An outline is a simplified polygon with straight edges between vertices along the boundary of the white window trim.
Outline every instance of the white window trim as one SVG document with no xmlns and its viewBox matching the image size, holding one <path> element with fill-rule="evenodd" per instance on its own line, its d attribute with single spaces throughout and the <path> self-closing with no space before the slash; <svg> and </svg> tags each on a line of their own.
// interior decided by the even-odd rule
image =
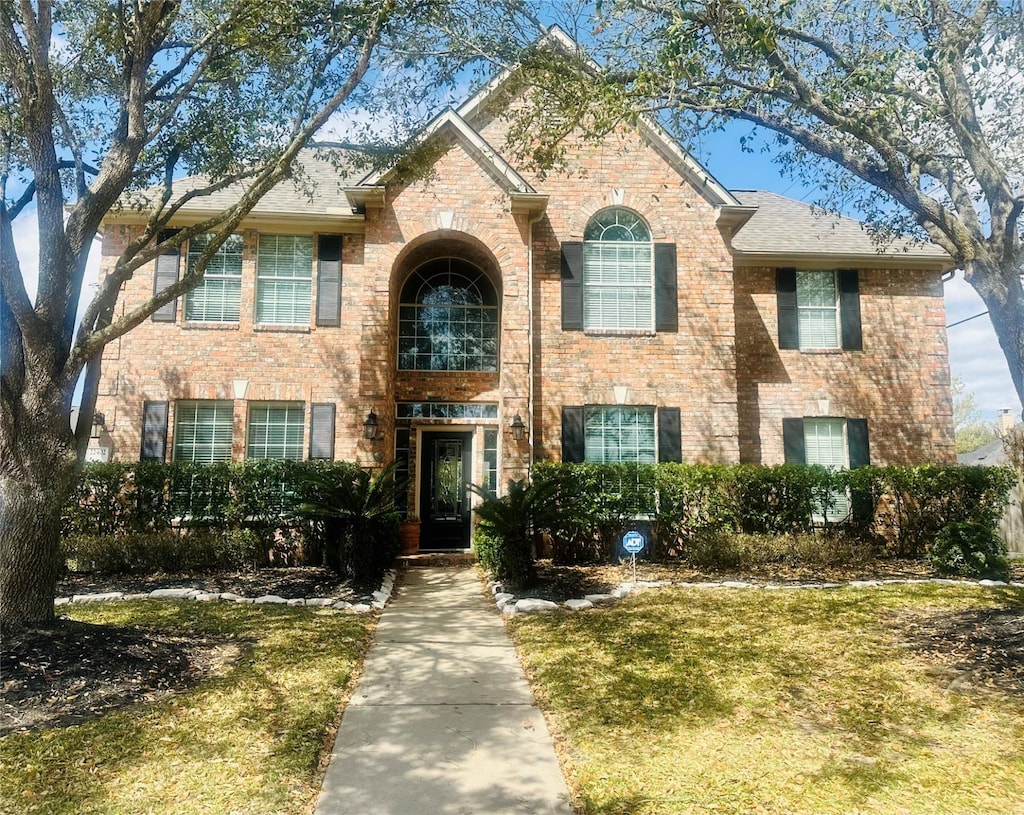
<svg viewBox="0 0 1024 815">
<path fill-rule="evenodd" d="M 186 294 L 183 312 L 184 319 L 187 323 L 198 324 L 213 324 L 238 325 L 241 317 L 241 301 L 242 283 L 245 273 L 245 246 L 241 233 L 232 233 L 232 236 L 237 236 L 241 240 L 240 265 L 239 274 L 223 274 L 210 271 L 209 267 L 204 271 L 203 282 Z M 192 298 L 209 281 L 216 281 L 218 280 L 237 282 L 238 286 L 238 318 L 232 319 L 218 319 L 207 317 L 196 319 L 188 316 Z M 191 264 L 193 239 L 186 242 L 185 261 L 185 269 L 187 274 Z M 225 248 L 226 242 L 219 248 L 218 253 Z M 213 257 L 217 256 L 216 252 Z"/>
<path fill-rule="evenodd" d="M 594 214 L 588 222 L 587 227 L 604 213 L 610 211 L 626 211 L 642 223 L 647 232 L 648 239 L 644 241 L 623 241 L 583 240 L 583 331 L 592 334 L 651 334 L 655 333 L 657 301 L 654 242 L 649 224 L 640 214 L 626 207 L 617 206 L 604 209 Z M 647 247 L 649 254 L 649 272 L 646 284 L 635 284 L 592 282 L 588 275 L 588 255 L 592 249 L 607 246 L 617 248 L 625 246 L 637 247 L 641 245 Z M 590 292 L 601 289 L 613 289 L 617 290 L 632 289 L 636 291 L 643 289 L 649 294 L 650 310 L 644 325 L 626 326 L 595 325 L 588 323 L 588 312 L 587 303 Z"/>
<path fill-rule="evenodd" d="M 797 270 L 796 305 L 797 313 L 796 317 L 799 351 L 829 351 L 842 350 L 842 324 L 840 290 L 838 274 L 838 270 L 820 269 Z M 832 345 L 807 345 L 800 329 L 801 322 L 800 317 L 801 311 L 806 310 L 828 308 L 824 306 L 813 306 L 801 305 L 800 298 L 800 288 L 799 281 L 801 273 L 832 274 L 835 297 L 834 306 L 836 343 Z"/>
<path fill-rule="evenodd" d="M 822 421 L 839 422 L 842 428 L 843 464 L 835 469 L 850 470 L 850 452 L 848 428 L 848 421 L 846 417 L 826 416 L 804 417 L 804 438 L 805 452 L 807 448 L 807 422 Z M 846 513 L 837 517 L 831 517 L 827 519 L 828 524 L 844 523 L 852 517 L 852 502 L 851 495 L 847 491 L 846 496 Z M 816 505 L 812 515 L 812 522 L 823 526 L 826 522 L 825 513 L 820 511 L 821 507 Z M 807 461 L 805 456 L 805 462 L 811 466 L 823 466 L 816 463 Z"/>
<path fill-rule="evenodd" d="M 196 463 L 195 453 L 195 432 L 192 433 L 192 446 L 193 458 L 182 458 L 179 454 L 179 449 L 182 444 L 182 406 L 197 405 L 206 403 L 224 406 L 230 418 L 230 430 L 228 452 L 227 458 L 211 458 L 210 461 L 202 460 L 197 463 L 210 463 L 220 461 L 231 461 L 233 457 L 234 439 L 234 415 L 233 404 L 232 400 L 208 399 L 186 399 L 174 401 L 174 410 L 173 437 L 171 448 L 171 457 L 172 461 Z M 193 423 L 193 428 L 197 427 L 198 423 Z"/>
<path fill-rule="evenodd" d="M 300 401 L 260 401 L 247 402 L 246 421 L 246 450 L 245 454 L 246 460 L 303 460 L 307 446 L 307 420 L 309 416 L 305 403 Z M 254 427 L 252 415 L 253 417 L 253 409 L 298 409 L 301 413 L 298 424 L 301 434 L 296 446 L 298 455 L 296 457 L 282 456 L 252 455 L 253 440 L 251 435 Z M 268 444 L 259 445 L 266 448 Z M 282 446 L 287 447 L 287 442 Z"/>
<path fill-rule="evenodd" d="M 584 442 L 584 458 L 585 462 L 601 463 L 654 464 L 658 463 L 658 419 L 656 407 L 648 405 L 588 404 L 583 406 L 584 412 L 583 430 Z M 609 462 L 592 458 L 587 455 L 588 447 L 588 412 L 594 410 L 631 410 L 639 412 L 651 413 L 652 421 L 653 442 L 652 447 L 653 457 L 651 461 L 627 460 L 620 460 Z"/>
<path fill-rule="evenodd" d="M 298 235 L 278 233 L 261 233 L 258 238 L 255 262 L 255 271 L 256 279 L 254 309 L 254 324 L 258 326 L 290 326 L 309 327 L 314 305 L 314 276 L 313 269 L 315 261 L 315 248 L 313 244 L 313 235 Z M 310 242 L 310 262 L 307 270 L 308 276 L 300 277 L 291 276 L 287 277 L 261 274 L 260 267 L 260 249 L 263 239 L 271 237 L 280 238 L 308 238 Z M 305 320 L 284 322 L 259 320 L 261 290 L 265 282 L 287 282 L 291 283 L 300 282 L 307 283 L 309 290 L 309 301 Z"/>
</svg>

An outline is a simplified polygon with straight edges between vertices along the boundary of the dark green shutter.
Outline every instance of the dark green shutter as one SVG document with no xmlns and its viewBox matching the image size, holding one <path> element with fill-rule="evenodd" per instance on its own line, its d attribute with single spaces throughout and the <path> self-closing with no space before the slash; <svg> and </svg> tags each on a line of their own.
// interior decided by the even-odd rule
<svg viewBox="0 0 1024 815">
<path fill-rule="evenodd" d="M 155 295 L 177 282 L 179 278 L 180 256 L 180 246 L 171 248 L 157 257 L 155 269 L 153 294 Z M 177 297 L 153 312 L 151 319 L 158 322 L 176 322 Z M 159 244 L 181 230 L 165 230 L 160 232 L 157 240 Z"/>
<path fill-rule="evenodd" d="M 783 438 L 785 463 L 805 464 L 806 460 L 803 418 L 785 418 L 783 422 Z"/>
<path fill-rule="evenodd" d="M 676 243 L 656 243 L 654 247 L 655 277 L 655 329 L 659 332 L 678 332 L 678 293 Z"/>
<path fill-rule="evenodd" d="M 838 272 L 841 329 L 842 337 L 842 346 L 844 350 L 862 350 L 862 335 L 859 287 L 859 274 L 857 269 L 845 269 Z"/>
<path fill-rule="evenodd" d="M 316 325 L 321 326 L 333 327 L 340 326 L 342 275 L 342 239 L 340 235 L 321 235 L 318 239 L 318 271 Z"/>
<path fill-rule="evenodd" d="M 583 330 L 583 242 L 564 242 L 561 247 L 561 296 L 562 330 Z"/>
<path fill-rule="evenodd" d="M 140 461 L 165 461 L 166 455 L 169 403 L 165 401 L 144 401 Z"/>
<path fill-rule="evenodd" d="M 562 407 L 562 461 L 569 463 L 580 463 L 585 461 L 584 412 L 583 406 L 575 407 Z"/>
<path fill-rule="evenodd" d="M 847 419 L 847 434 L 849 450 L 849 461 L 851 469 L 870 465 L 870 452 L 868 432 L 868 423 L 866 419 Z"/>
<path fill-rule="evenodd" d="M 796 273 L 795 268 L 781 268 L 776 270 L 777 307 L 778 317 L 778 340 L 780 349 L 799 349 L 799 334 L 797 314 Z"/>
<path fill-rule="evenodd" d="M 335 403 L 312 403 L 311 408 L 309 459 L 319 459 L 334 460 L 335 415 Z"/>
<path fill-rule="evenodd" d="M 657 411 L 658 429 L 658 462 L 682 462 L 681 437 L 681 412 L 679 407 L 659 407 Z"/>
</svg>

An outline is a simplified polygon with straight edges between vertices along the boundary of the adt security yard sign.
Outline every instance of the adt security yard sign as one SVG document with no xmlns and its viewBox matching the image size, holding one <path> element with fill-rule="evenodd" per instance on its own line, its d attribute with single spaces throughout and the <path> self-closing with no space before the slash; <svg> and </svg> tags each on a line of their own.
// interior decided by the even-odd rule
<svg viewBox="0 0 1024 815">
<path fill-rule="evenodd" d="M 636 531 L 629 531 L 622 537 L 622 544 L 625 551 L 633 555 L 640 553 L 644 549 L 645 543 L 643 535 Z"/>
<path fill-rule="evenodd" d="M 622 539 L 622 545 L 624 550 L 631 555 L 632 566 L 633 570 L 633 581 L 635 585 L 637 581 L 636 572 L 636 555 L 643 550 L 645 545 L 645 541 L 643 536 L 639 531 L 632 530 L 625 533 Z"/>
</svg>

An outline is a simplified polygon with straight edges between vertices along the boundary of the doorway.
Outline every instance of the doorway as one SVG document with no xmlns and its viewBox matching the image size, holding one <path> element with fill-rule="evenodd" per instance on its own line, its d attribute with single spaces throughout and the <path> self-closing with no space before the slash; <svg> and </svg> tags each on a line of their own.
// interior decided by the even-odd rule
<svg viewBox="0 0 1024 815">
<path fill-rule="evenodd" d="M 421 527 L 420 550 L 439 550 L 466 549 L 470 548 L 471 504 L 468 487 L 472 476 L 472 432 L 423 432 L 421 439 L 422 447 L 420 489 L 420 507 Z"/>
</svg>

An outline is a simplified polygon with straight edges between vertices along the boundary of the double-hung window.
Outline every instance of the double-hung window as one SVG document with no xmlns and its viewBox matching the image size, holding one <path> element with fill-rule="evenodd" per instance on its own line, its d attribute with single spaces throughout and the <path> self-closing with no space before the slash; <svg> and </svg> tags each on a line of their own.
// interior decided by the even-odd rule
<svg viewBox="0 0 1024 815">
<path fill-rule="evenodd" d="M 280 459 L 301 460 L 303 456 L 304 408 L 303 403 L 250 403 L 249 408 L 247 450 L 247 458 L 256 459 Z"/>
<path fill-rule="evenodd" d="M 174 460 L 206 464 L 218 461 L 229 461 L 232 456 L 233 416 L 233 405 L 231 401 L 196 400 L 176 402 L 175 408 Z"/>
<path fill-rule="evenodd" d="M 860 273 L 855 269 L 825 270 L 798 270 L 791 268 L 779 268 L 776 273 L 778 320 L 778 337 L 780 349 L 857 351 L 863 349 L 860 296 Z"/>
<path fill-rule="evenodd" d="M 205 270 L 203 282 L 188 294 L 186 301 L 186 319 L 195 322 L 218 322 L 237 323 L 239 319 L 242 270 L 243 238 L 238 233 L 229 236 L 211 258 Z M 188 267 L 190 274 L 210 242 L 212 235 L 198 235 L 189 240 L 188 253 Z"/>
<path fill-rule="evenodd" d="M 838 294 L 835 271 L 801 271 L 796 272 L 796 291 L 799 343 L 801 349 L 835 349 L 840 347 Z"/>
<path fill-rule="evenodd" d="M 257 264 L 256 323 L 266 325 L 293 325 L 308 326 L 310 318 L 313 258 L 312 238 L 308 236 L 268 235 L 260 234 Z"/>
<path fill-rule="evenodd" d="M 627 209 L 613 208 L 600 212 L 590 220 L 584 233 L 583 252 L 583 326 L 585 330 L 654 330 L 654 266 L 651 234 L 645 222 L 637 215 Z"/>
<path fill-rule="evenodd" d="M 584 416 L 585 460 L 589 462 L 606 463 L 620 462 L 651 463 L 656 462 L 655 435 L 655 408 L 624 406 L 586 406 Z"/>
<path fill-rule="evenodd" d="M 849 469 L 848 446 L 846 436 L 846 423 L 844 419 L 828 418 L 805 418 L 803 423 L 804 431 L 805 459 L 807 464 L 821 466 L 831 470 Z M 815 509 L 815 515 L 830 522 L 845 520 L 850 515 L 850 501 L 846 493 L 831 495 L 828 501 L 819 502 Z"/>
</svg>

